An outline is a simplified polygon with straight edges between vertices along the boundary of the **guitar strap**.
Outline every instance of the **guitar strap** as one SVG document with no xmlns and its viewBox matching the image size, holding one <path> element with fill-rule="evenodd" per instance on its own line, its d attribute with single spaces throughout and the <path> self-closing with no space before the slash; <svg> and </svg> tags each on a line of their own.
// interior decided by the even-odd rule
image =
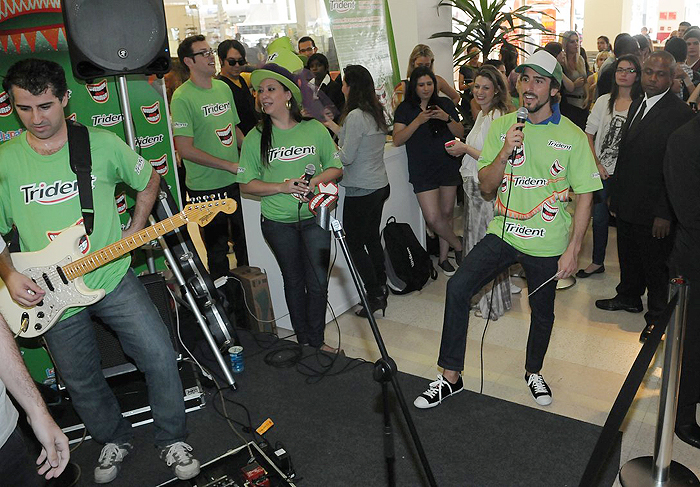
<svg viewBox="0 0 700 487">
<path fill-rule="evenodd" d="M 71 170 L 76 174 L 77 178 L 79 196 L 84 225 L 87 235 L 91 234 L 93 230 L 94 218 L 94 211 L 92 185 L 91 170 L 92 162 L 90 148 L 89 134 L 87 129 L 84 125 L 67 119 L 67 131 L 69 150 L 69 157 Z"/>
</svg>

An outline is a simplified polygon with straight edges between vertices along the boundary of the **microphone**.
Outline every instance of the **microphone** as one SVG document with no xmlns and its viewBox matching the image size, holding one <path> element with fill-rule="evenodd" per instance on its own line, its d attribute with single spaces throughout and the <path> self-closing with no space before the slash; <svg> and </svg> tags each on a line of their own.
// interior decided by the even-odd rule
<svg viewBox="0 0 700 487">
<path fill-rule="evenodd" d="M 517 123 L 525 123 L 528 117 L 529 113 L 528 109 L 525 107 L 520 107 L 517 111 L 516 115 Z M 510 157 L 510 162 L 512 162 L 515 158 L 518 147 L 514 148 Z M 517 129 L 522 131 L 522 126 Z"/>
<path fill-rule="evenodd" d="M 305 172 L 303 178 L 308 184 L 311 180 L 315 173 L 316 169 L 315 164 L 310 163 L 305 166 Z M 309 190 L 309 192 L 305 195 L 307 199 L 313 198 L 314 194 L 313 190 Z M 300 208 L 303 203 L 300 202 L 299 204 Z"/>
</svg>

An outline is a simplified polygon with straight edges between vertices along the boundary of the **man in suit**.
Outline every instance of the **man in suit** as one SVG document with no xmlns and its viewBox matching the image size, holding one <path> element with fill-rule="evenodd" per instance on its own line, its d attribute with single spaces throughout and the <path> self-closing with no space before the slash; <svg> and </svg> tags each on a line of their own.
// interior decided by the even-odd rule
<svg viewBox="0 0 700 487">
<path fill-rule="evenodd" d="M 596 300 L 597 308 L 612 311 L 623 310 L 637 313 L 643 311 L 641 297 L 646 289 L 648 295 L 648 311 L 645 315 L 646 325 L 640 336 L 641 342 L 647 339 L 667 303 L 668 283 L 669 276 L 667 262 L 673 243 L 672 225 L 674 218 L 664 181 L 663 164 L 666 145 L 670 135 L 694 116 L 692 110 L 675 95 L 670 90 L 675 70 L 675 60 L 669 52 L 661 51 L 652 53 L 643 65 L 641 81 L 645 96 L 632 102 L 623 131 L 615 173 L 611 188 L 610 212 L 617 217 L 617 239 L 620 268 L 620 282 L 616 289 L 617 295 L 610 299 Z"/>
<path fill-rule="evenodd" d="M 700 241 L 700 199 L 693 197 L 700 185 L 700 154 L 697 153 L 696 144 L 700 134 L 700 118 L 696 117 L 673 133 L 669 139 L 664 164 L 664 173 L 668 194 L 677 222 L 676 236 L 670 264 L 673 275 L 681 275 L 688 279 L 690 286 L 687 308 L 686 328 L 684 337 L 682 363 L 675 431 L 679 439 L 695 447 L 700 449 L 700 427 L 697 423 L 696 416 L 697 405 L 700 401 L 700 263 L 697 259 L 697 246 Z"/>
</svg>

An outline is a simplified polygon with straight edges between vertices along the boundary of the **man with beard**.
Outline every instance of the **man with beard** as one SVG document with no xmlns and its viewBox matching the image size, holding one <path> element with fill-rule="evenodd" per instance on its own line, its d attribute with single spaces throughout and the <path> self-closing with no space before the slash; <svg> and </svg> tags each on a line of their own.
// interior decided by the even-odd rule
<svg viewBox="0 0 700 487">
<path fill-rule="evenodd" d="M 185 183 L 189 197 L 207 197 L 213 194 L 226 195 L 239 202 L 239 208 L 233 214 L 219 213 L 203 230 L 204 241 L 207 252 L 209 272 L 214 280 L 228 274 L 230 270 L 228 258 L 229 221 L 231 225 L 237 265 L 246 265 L 248 261 L 240 207 L 240 191 L 236 178 L 239 156 L 238 147 L 242 144 L 243 134 L 238 126 L 240 122 L 231 90 L 224 82 L 213 78 L 216 72 L 215 53 L 201 34 L 185 38 L 178 47 L 178 57 L 190 74 L 190 78 L 174 92 L 171 104 L 174 142 L 186 168 Z"/>
<path fill-rule="evenodd" d="M 611 197 L 610 210 L 617 220 L 617 241 L 620 266 L 620 280 L 615 298 L 596 300 L 596 306 L 601 309 L 611 311 L 623 310 L 635 313 L 643 312 L 641 296 L 647 291 L 648 301 L 648 311 L 645 315 L 646 326 L 639 337 L 644 342 L 657 323 L 667 303 L 669 273 L 667 263 L 673 244 L 672 225 L 674 218 L 664 181 L 663 162 L 669 135 L 692 118 L 693 111 L 670 90 L 675 70 L 675 61 L 672 55 L 665 51 L 658 51 L 651 54 L 643 66 L 641 82 L 645 96 L 634 101 L 630 107 L 621 138 L 618 159 L 610 190 Z"/>
<path fill-rule="evenodd" d="M 445 370 L 413 403 L 417 408 L 430 408 L 438 405 L 447 397 L 461 391 L 470 304 L 472 296 L 491 280 L 516 262 L 521 263 L 526 273 L 530 295 L 531 319 L 525 366 L 525 380 L 535 401 L 540 405 L 549 405 L 552 400 L 551 391 L 540 373 L 548 346 L 554 320 L 555 279 L 567 278 L 574 272 L 583 237 L 590 218 L 593 192 L 603 187 L 585 134 L 559 112 L 559 93 L 562 77 L 562 67 L 548 51 L 541 50 L 535 53 L 523 64 L 517 67 L 524 105 L 530 111 L 527 123 L 516 123 L 516 112 L 494 120 L 484 145 L 479 161 L 479 176 L 482 192 L 489 194 L 496 193 L 495 217 L 489 225 L 486 236 L 470 251 L 454 276 L 448 281 L 441 343 L 438 365 Z M 571 215 L 566 211 L 570 187 L 578 194 L 574 218 L 574 229 L 570 233 Z"/>
</svg>

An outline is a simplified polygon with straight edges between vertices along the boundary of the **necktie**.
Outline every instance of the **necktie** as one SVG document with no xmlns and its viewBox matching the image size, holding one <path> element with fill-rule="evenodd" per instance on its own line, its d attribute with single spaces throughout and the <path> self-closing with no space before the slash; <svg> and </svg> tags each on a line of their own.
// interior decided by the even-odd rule
<svg viewBox="0 0 700 487">
<path fill-rule="evenodd" d="M 646 101 L 647 100 L 643 101 L 639 110 L 629 127 L 628 133 L 633 133 L 633 132 L 638 126 L 643 116 L 646 109 Z"/>
</svg>

